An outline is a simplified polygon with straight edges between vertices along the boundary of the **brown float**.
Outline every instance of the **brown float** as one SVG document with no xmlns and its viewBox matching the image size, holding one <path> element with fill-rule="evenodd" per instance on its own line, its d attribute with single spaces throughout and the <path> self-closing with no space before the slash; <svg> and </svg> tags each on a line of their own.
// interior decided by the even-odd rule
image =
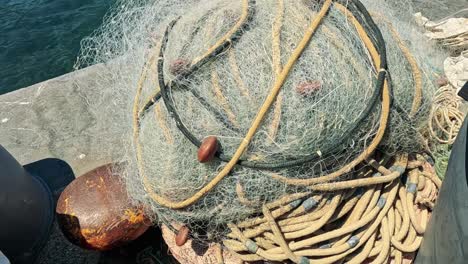
<svg viewBox="0 0 468 264">
<path fill-rule="evenodd" d="M 174 258 L 182 264 L 217 264 L 221 263 L 228 264 L 239 264 L 243 262 L 226 249 L 221 249 L 220 245 L 215 243 L 208 245 L 204 245 L 197 243 L 194 239 L 188 238 L 187 241 L 181 246 L 176 245 L 176 236 L 178 236 L 163 224 L 161 228 L 162 232 L 163 238 L 167 245 Z M 173 225 L 178 231 L 182 227 L 179 225 Z"/>
</svg>

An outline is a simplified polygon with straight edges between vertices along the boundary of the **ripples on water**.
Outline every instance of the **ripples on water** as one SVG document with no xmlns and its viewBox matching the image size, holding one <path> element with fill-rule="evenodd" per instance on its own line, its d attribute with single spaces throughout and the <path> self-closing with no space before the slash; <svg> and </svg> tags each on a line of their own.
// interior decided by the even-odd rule
<svg viewBox="0 0 468 264">
<path fill-rule="evenodd" d="M 81 39 L 88 35 L 102 23 L 103 16 L 115 0 L 0 0 L 0 94 L 27 86 L 70 72 L 79 50 Z M 415 5 L 415 11 L 421 11 L 432 19 L 436 19 L 455 11 L 468 6 L 468 0 L 411 0 Z"/>
<path fill-rule="evenodd" d="M 79 50 L 81 39 L 90 34 L 101 24 L 104 15 L 114 0 L 0 0 L 0 94 L 27 86 L 70 72 Z"/>
</svg>

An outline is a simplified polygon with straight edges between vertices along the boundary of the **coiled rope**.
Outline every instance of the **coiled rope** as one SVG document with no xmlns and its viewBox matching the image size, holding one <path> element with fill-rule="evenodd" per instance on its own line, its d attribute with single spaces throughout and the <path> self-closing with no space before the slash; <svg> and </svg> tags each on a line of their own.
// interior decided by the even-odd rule
<svg viewBox="0 0 468 264">
<path fill-rule="evenodd" d="M 463 123 L 465 114 L 460 109 L 461 99 L 456 94 L 456 89 L 449 84 L 438 89 L 435 96 L 429 116 L 429 129 L 431 137 L 439 143 L 446 144 L 453 144 Z"/>
<path fill-rule="evenodd" d="M 352 186 L 345 190 L 331 188 L 326 191 L 333 191 L 333 198 L 306 196 L 298 200 L 284 199 L 282 204 L 267 205 L 263 207 L 264 216 L 246 220 L 235 225 L 230 225 L 231 232 L 223 243 L 227 248 L 243 261 L 257 261 L 261 260 L 280 261 L 290 260 L 296 263 L 334 263 L 342 259 L 348 263 L 360 263 L 369 258 L 375 263 L 385 263 L 390 258 L 394 258 L 396 263 L 402 263 L 403 256 L 415 252 L 419 248 L 426 225 L 430 208 L 424 200 L 434 201 L 440 181 L 435 175 L 433 171 L 422 165 L 416 168 L 408 169 L 408 156 L 399 156 L 388 170 L 374 160 L 369 160 L 369 164 L 375 166 L 372 178 L 386 177 L 377 171 L 386 170 L 390 174 L 396 174 L 398 178 L 374 185 L 368 185 L 364 187 Z M 405 186 L 399 177 L 404 173 L 409 175 Z M 351 192 L 351 199 L 343 198 Z"/>
</svg>

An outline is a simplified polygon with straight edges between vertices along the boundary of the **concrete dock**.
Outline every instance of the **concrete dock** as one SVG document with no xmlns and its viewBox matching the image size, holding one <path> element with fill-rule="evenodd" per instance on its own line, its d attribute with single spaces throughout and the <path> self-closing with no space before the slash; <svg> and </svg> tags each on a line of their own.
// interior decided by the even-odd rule
<svg viewBox="0 0 468 264">
<path fill-rule="evenodd" d="M 60 158 L 70 164 L 77 176 L 82 174 L 119 156 L 118 150 L 122 148 L 115 147 L 115 150 L 103 149 L 103 145 L 107 146 L 119 143 L 119 138 L 106 136 L 110 134 L 118 135 L 119 131 L 103 131 L 97 126 L 96 113 L 91 112 L 89 106 L 95 99 L 95 84 L 99 77 L 97 73 L 108 71 L 107 65 L 99 64 L 49 80 L 0 96 L 0 143 L 23 164 L 46 158 Z M 112 115 L 112 112 L 102 114 Z M 104 123 L 99 127 L 105 127 Z M 113 153 L 114 157 L 108 154 Z"/>
</svg>

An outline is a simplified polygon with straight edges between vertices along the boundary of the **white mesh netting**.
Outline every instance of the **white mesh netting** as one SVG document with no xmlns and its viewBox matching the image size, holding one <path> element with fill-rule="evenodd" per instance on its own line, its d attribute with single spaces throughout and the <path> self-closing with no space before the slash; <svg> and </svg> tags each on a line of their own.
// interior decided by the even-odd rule
<svg viewBox="0 0 468 264">
<path fill-rule="evenodd" d="M 372 139 L 379 124 L 379 101 L 371 114 L 342 141 L 342 137 L 348 133 L 371 101 L 377 76 L 368 53 L 353 25 L 348 18 L 332 6 L 304 52 L 291 71 L 280 93 L 281 106 L 273 105 L 242 158 L 249 161 L 275 163 L 297 159 L 318 153 L 319 159 L 286 169 L 268 170 L 238 166 L 211 191 L 196 203 L 182 210 L 168 209 L 153 201 L 143 183 L 141 172 L 137 168 L 133 131 L 132 109 L 140 76 L 152 56 L 158 57 L 160 41 L 169 22 L 180 15 L 180 18 L 170 32 L 164 59 L 163 77 L 168 82 L 199 58 L 237 23 L 243 11 L 243 1 L 212 0 L 194 1 L 152 1 L 134 0 L 120 2 L 105 20 L 104 26 L 93 35 L 83 41 L 81 54 L 76 64 L 77 69 L 96 63 L 109 63 L 116 70 L 102 75 L 102 80 L 111 81 L 113 87 L 95 87 L 102 91 L 100 104 L 91 107 L 104 118 L 107 111 L 117 113 L 114 125 L 127 128 L 128 134 L 122 136 L 122 147 L 127 149 L 125 176 L 129 193 L 134 200 L 143 204 L 155 221 L 176 222 L 202 227 L 211 234 L 222 234 L 226 223 L 243 219 L 258 212 L 263 203 L 274 200 L 286 194 L 301 191 L 300 187 L 291 186 L 271 178 L 271 173 L 278 173 L 289 178 L 308 178 L 320 176 L 340 168 L 363 151 Z M 200 140 L 208 136 L 217 136 L 224 154 L 231 157 L 244 137 L 277 77 L 277 66 L 283 67 L 322 5 L 320 1 L 285 1 L 283 8 L 272 0 L 249 1 L 252 14 L 236 43 L 182 80 L 185 88 L 175 89 L 170 93 L 173 103 L 186 127 Z M 441 67 L 443 54 L 428 43 L 409 20 L 411 7 L 403 0 L 396 11 L 383 0 L 371 1 L 365 3 L 380 28 L 387 43 L 387 53 L 393 98 L 390 123 L 380 150 L 392 154 L 399 152 L 418 152 L 424 149 L 424 141 L 419 132 L 427 126 L 427 117 L 435 87 L 433 71 Z M 204 164 L 197 162 L 197 147 L 184 137 L 169 114 L 163 102 L 159 100 L 142 115 L 138 142 L 142 149 L 141 163 L 152 191 L 175 201 L 184 200 L 206 185 L 226 164 L 218 160 Z M 414 117 L 409 118 L 415 94 L 414 71 L 397 42 L 401 40 L 411 52 L 422 74 L 422 103 Z M 159 89 L 156 63 L 149 67 L 138 104 L 140 108 Z M 279 50 L 275 45 L 275 30 L 280 20 Z M 334 147 L 338 149 L 326 157 L 320 158 L 324 151 Z M 216 116 L 207 104 L 217 110 L 222 116 Z M 394 38 L 392 30 L 399 32 L 400 40 Z M 340 178 L 353 178 L 353 171 Z M 189 90 L 195 91 L 204 103 L 195 97 Z M 240 188 L 244 195 L 247 202 L 239 197 Z"/>
</svg>

